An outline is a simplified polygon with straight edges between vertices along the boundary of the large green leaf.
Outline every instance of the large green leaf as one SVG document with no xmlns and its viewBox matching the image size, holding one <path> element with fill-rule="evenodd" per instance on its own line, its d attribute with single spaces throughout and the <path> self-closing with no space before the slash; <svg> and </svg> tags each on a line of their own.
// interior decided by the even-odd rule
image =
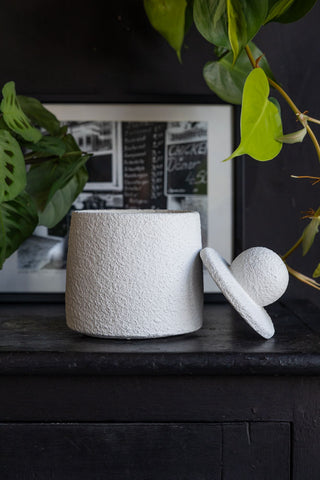
<svg viewBox="0 0 320 480">
<path fill-rule="evenodd" d="M 307 226 L 304 230 L 302 235 L 303 237 L 302 243 L 302 247 L 303 255 L 307 255 L 306 254 L 310 249 L 314 241 L 315 237 L 318 232 L 320 224 L 320 206 L 314 214 L 313 217 Z"/>
<path fill-rule="evenodd" d="M 247 154 L 256 160 L 265 161 L 269 160 L 277 156 L 281 150 L 282 144 L 275 139 L 282 136 L 282 124 L 280 114 L 276 105 L 268 99 L 270 89 L 266 75 L 261 68 L 255 68 L 249 75 L 244 86 L 241 119 L 241 141 L 239 146 L 228 159 L 230 159 L 240 155 Z"/>
<path fill-rule="evenodd" d="M 35 144 L 29 144 L 28 146 L 32 151 L 46 154 L 55 155 L 61 157 L 66 151 L 66 145 L 64 141 L 60 138 L 47 135 L 42 137 L 40 141 Z"/>
<path fill-rule="evenodd" d="M 247 0 L 194 0 L 194 18 L 196 26 L 200 33 L 210 42 L 217 46 L 234 49 L 236 58 L 242 49 L 256 34 L 264 22 L 268 9 L 268 0 L 261 0 L 257 1 Z"/>
<path fill-rule="evenodd" d="M 0 202 L 12 200 L 14 198 L 25 188 L 26 182 L 26 169 L 23 155 L 20 147 L 18 143 L 7 130 L 0 130 Z"/>
<path fill-rule="evenodd" d="M 88 179 L 88 175 L 86 167 L 82 166 L 64 187 L 56 191 L 52 198 L 45 208 L 43 212 L 40 213 L 39 218 L 39 224 L 52 228 L 67 214 L 70 209 L 73 202 L 82 190 Z"/>
<path fill-rule="evenodd" d="M 34 98 L 18 95 L 18 101 L 22 109 L 28 118 L 36 125 L 45 129 L 49 133 L 54 136 L 59 135 L 60 133 L 60 123 L 54 114 L 53 114 L 42 105 L 40 101 Z"/>
<path fill-rule="evenodd" d="M 25 192 L 23 192 L 13 200 L 6 202 L 0 203 L 0 268 L 2 268 L 3 262 L 7 258 L 20 246 L 23 241 L 31 235 L 38 223 L 37 209 L 31 197 Z"/>
<path fill-rule="evenodd" d="M 229 103 L 241 104 L 243 88 L 247 77 L 252 70 L 252 66 L 245 51 L 243 50 L 233 66 L 233 54 L 230 52 L 223 56 L 220 60 L 207 63 L 204 68 L 203 73 L 205 80 L 210 89 L 214 91 L 220 98 Z M 261 50 L 251 41 L 249 45 L 253 55 L 256 59 L 260 57 L 259 66 L 264 70 L 268 77 L 274 78 L 269 65 L 266 59 L 262 54 Z"/>
<path fill-rule="evenodd" d="M 44 161 L 40 164 L 31 167 L 27 175 L 27 191 L 31 194 L 35 201 L 39 212 L 43 212 L 48 203 L 49 203 L 57 191 L 65 186 L 85 163 L 88 159 L 90 155 L 84 155 L 80 152 L 72 152 L 75 154 L 60 159 Z"/>
<path fill-rule="evenodd" d="M 42 135 L 40 131 L 32 126 L 29 121 L 27 117 L 23 111 L 17 99 L 15 89 L 15 83 L 11 81 L 5 84 L 2 91 L 3 97 L 0 107 L 3 113 L 4 120 L 11 130 L 12 130 L 18 134 L 27 141 L 35 143 L 41 139 Z"/>
<path fill-rule="evenodd" d="M 282 15 L 289 9 L 292 4 L 293 4 L 294 0 L 277 0 L 271 5 L 270 6 L 269 10 L 265 23 L 278 19 Z"/>
<path fill-rule="evenodd" d="M 305 16 L 308 12 L 315 4 L 317 0 L 295 0 L 281 15 L 271 20 L 283 23 L 289 23 L 294 22 Z M 278 4 L 279 0 L 269 0 L 269 15 L 272 8 L 274 8 L 276 4 Z"/>
<path fill-rule="evenodd" d="M 180 61 L 181 59 L 181 49 L 183 42 L 185 30 L 185 20 L 187 1 L 185 0 L 144 0 L 144 8 L 151 24 L 167 41 L 176 52 Z"/>
<path fill-rule="evenodd" d="M 226 0 L 194 0 L 194 19 L 197 29 L 205 39 L 214 45 L 224 47 L 229 49 L 230 45 L 228 35 L 228 30 L 227 7 Z"/>
</svg>

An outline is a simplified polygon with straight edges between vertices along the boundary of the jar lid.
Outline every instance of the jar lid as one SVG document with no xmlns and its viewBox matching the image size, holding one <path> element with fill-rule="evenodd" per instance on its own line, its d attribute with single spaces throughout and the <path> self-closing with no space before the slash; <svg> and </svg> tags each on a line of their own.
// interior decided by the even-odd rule
<svg viewBox="0 0 320 480">
<path fill-rule="evenodd" d="M 201 258 L 210 275 L 226 298 L 249 325 L 260 335 L 266 339 L 271 338 L 275 332 L 273 323 L 270 317 L 264 308 L 256 303 L 248 293 L 244 289 L 232 273 L 229 265 L 226 261 L 217 251 L 212 248 L 206 247 L 200 251 Z"/>
</svg>

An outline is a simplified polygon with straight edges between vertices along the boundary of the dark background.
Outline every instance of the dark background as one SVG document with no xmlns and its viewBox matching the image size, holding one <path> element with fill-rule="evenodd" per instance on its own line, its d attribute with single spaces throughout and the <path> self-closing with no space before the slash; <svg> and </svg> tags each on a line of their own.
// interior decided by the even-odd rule
<svg viewBox="0 0 320 480">
<path fill-rule="evenodd" d="M 18 93 L 38 97 L 41 101 L 64 102 L 135 102 L 212 103 L 221 102 L 209 90 L 202 77 L 202 68 L 206 61 L 214 59 L 212 47 L 193 29 L 188 33 L 182 55 L 183 63 L 179 64 L 174 52 L 150 26 L 144 13 L 142 0 L 118 0 L 113 2 L 62 0 L 49 1 L 31 0 L 26 3 L 16 0 L 1 5 L 0 75 L 0 85 L 10 80 L 15 80 Z M 310 140 L 306 139 L 301 145 L 285 146 L 279 156 L 270 162 L 260 163 L 248 158 L 244 160 L 243 244 L 242 248 L 260 245 L 272 248 L 281 255 L 299 238 L 307 220 L 301 220 L 302 213 L 310 208 L 317 209 L 320 185 L 313 186 L 306 180 L 291 179 L 290 174 L 320 176 L 320 166 Z M 311 116 L 320 117 L 320 57 L 319 34 L 320 6 L 319 2 L 303 20 L 287 25 L 274 23 L 265 27 L 257 36 L 256 43 L 266 55 L 276 77 L 302 111 L 308 110 Z M 288 264 L 310 275 L 320 259 L 318 238 L 307 257 L 302 258 L 301 251 L 291 256 Z M 320 305 L 320 293 L 292 278 L 286 295 L 311 298 Z M 284 129 L 286 133 L 299 128 L 291 111 L 282 103 Z M 320 130 L 320 126 L 315 126 L 314 131 Z"/>
</svg>

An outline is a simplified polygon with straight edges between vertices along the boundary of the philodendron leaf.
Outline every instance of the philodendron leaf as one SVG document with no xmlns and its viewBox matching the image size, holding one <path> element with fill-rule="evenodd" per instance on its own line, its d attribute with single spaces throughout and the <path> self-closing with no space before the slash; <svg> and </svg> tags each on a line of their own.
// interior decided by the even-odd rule
<svg viewBox="0 0 320 480">
<path fill-rule="evenodd" d="M 39 224 L 52 228 L 67 214 L 76 198 L 82 190 L 88 179 L 88 175 L 86 167 L 82 166 L 64 187 L 56 191 L 52 198 L 45 208 L 44 211 L 39 214 Z"/>
<path fill-rule="evenodd" d="M 246 153 L 256 160 L 265 161 L 270 160 L 275 157 L 281 152 L 282 144 L 275 139 L 282 136 L 282 126 L 281 117 L 278 109 L 275 104 L 268 99 L 270 89 L 266 75 L 261 68 L 255 68 L 249 75 L 244 85 L 241 118 L 241 141 L 239 146 L 227 160 Z"/>
<path fill-rule="evenodd" d="M 45 129 L 49 133 L 54 136 L 60 135 L 60 123 L 54 114 L 53 114 L 42 105 L 40 101 L 34 98 L 18 95 L 18 101 L 22 109 L 29 119 L 36 125 Z"/>
<path fill-rule="evenodd" d="M 0 268 L 2 268 L 3 262 L 7 258 L 20 246 L 22 242 L 32 234 L 38 223 L 38 217 L 36 207 L 31 197 L 25 192 L 23 192 L 13 200 L 6 202 L 0 203 Z"/>
<path fill-rule="evenodd" d="M 187 1 L 185 0 L 144 0 L 144 8 L 151 24 L 167 41 L 172 48 L 176 51 L 179 60 L 181 60 L 181 49 L 183 42 L 185 30 L 185 20 Z"/>
<path fill-rule="evenodd" d="M 11 130 L 20 135 L 24 140 L 35 143 L 41 139 L 42 135 L 40 131 L 32 126 L 29 121 L 27 117 L 23 111 L 17 99 L 15 89 L 15 85 L 12 81 L 5 84 L 2 91 L 3 97 L 0 107 L 3 113 L 4 120 Z"/>
<path fill-rule="evenodd" d="M 230 45 L 228 36 L 227 7 L 226 0 L 194 0 L 194 7 L 193 11 L 194 19 L 197 29 L 206 40 L 215 45 L 230 49 Z"/>
<path fill-rule="evenodd" d="M 314 241 L 315 236 L 318 232 L 320 223 L 320 209 L 319 207 L 313 216 L 313 217 L 303 232 L 302 249 L 303 255 L 306 255 L 307 253 L 310 249 Z"/>
<path fill-rule="evenodd" d="M 277 0 L 276 2 L 271 5 L 270 6 L 269 10 L 265 23 L 267 23 L 280 17 L 287 11 L 292 4 L 293 4 L 294 0 Z"/>
<path fill-rule="evenodd" d="M 228 28 L 228 34 L 229 40 L 233 54 L 233 64 L 241 52 L 241 51 L 246 45 L 248 40 L 247 35 L 247 24 L 246 20 L 241 4 L 240 0 L 227 0 L 227 6 Z"/>
<path fill-rule="evenodd" d="M 277 139 L 279 142 L 291 144 L 297 143 L 301 143 L 303 140 L 307 132 L 307 130 L 305 126 L 304 128 L 295 132 L 278 137 Z"/>
<path fill-rule="evenodd" d="M 289 23 L 294 22 L 305 16 L 312 7 L 313 7 L 317 0 L 294 0 L 288 8 L 281 14 L 277 17 L 276 17 L 271 20 L 283 23 Z M 269 0 L 269 15 L 271 10 L 280 0 Z"/>
<path fill-rule="evenodd" d="M 244 84 L 247 77 L 252 70 L 252 66 L 247 55 L 243 50 L 233 66 L 233 55 L 231 51 L 217 61 L 207 63 L 204 68 L 203 72 L 204 78 L 209 88 L 215 92 L 220 98 L 229 103 L 237 104 L 241 104 Z M 261 57 L 259 65 L 271 79 L 275 79 L 274 78 L 269 65 L 266 59 L 262 54 L 261 50 L 252 42 L 248 43 L 255 59 Z"/>
<path fill-rule="evenodd" d="M 257 1 L 247 0 L 194 0 L 194 18 L 196 26 L 200 33 L 210 42 L 217 46 L 225 47 L 229 49 L 234 48 L 237 56 L 245 45 L 254 37 L 264 22 L 268 9 L 268 0 L 261 0 Z M 227 22 L 232 22 L 229 26 Z"/>
<path fill-rule="evenodd" d="M 18 143 L 10 133 L 6 130 L 0 130 L 0 202 L 12 200 L 25 188 L 26 182 L 26 169 L 23 155 L 20 147 Z"/>
</svg>

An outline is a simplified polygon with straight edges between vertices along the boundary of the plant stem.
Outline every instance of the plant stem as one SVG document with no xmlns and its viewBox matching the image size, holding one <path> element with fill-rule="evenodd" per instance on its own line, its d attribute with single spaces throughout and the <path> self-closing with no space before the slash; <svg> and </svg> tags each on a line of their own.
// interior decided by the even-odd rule
<svg viewBox="0 0 320 480">
<path fill-rule="evenodd" d="M 315 123 L 320 124 L 320 120 L 313 118 L 309 116 L 305 115 L 305 119 L 308 121 Z"/>
<path fill-rule="evenodd" d="M 282 259 L 283 260 L 284 260 L 290 256 L 299 246 L 302 242 L 303 240 L 303 236 L 301 236 L 295 244 L 281 257 Z"/>
<path fill-rule="evenodd" d="M 289 273 L 302 282 L 318 290 L 320 290 L 320 284 L 313 279 L 293 269 L 289 266 L 286 263 L 286 267 L 287 267 Z"/>
</svg>

